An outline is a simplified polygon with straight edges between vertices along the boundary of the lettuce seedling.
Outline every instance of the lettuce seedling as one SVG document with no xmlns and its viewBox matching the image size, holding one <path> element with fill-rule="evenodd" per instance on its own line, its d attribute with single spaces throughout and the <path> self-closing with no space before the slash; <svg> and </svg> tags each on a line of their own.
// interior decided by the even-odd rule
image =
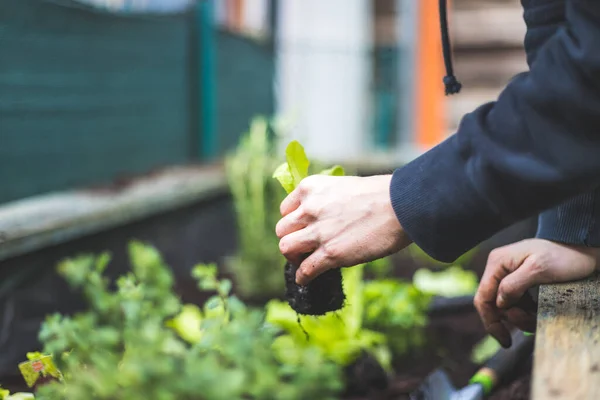
<svg viewBox="0 0 600 400">
<path fill-rule="evenodd" d="M 343 307 L 345 298 L 342 283 L 342 274 L 340 269 L 336 268 L 327 271 L 319 276 L 306 286 L 297 285 L 295 277 L 299 266 L 289 262 L 285 264 L 284 273 L 286 288 L 285 297 L 292 309 L 299 314 L 308 315 L 323 315 L 329 312 L 338 310 Z M 286 162 L 282 164 L 275 170 L 273 177 L 279 181 L 288 194 L 292 192 L 309 173 L 310 163 L 301 144 L 297 141 L 291 141 L 286 148 Z M 341 166 L 337 165 L 318 173 L 323 175 L 338 176 L 344 176 L 344 170 Z M 309 256 L 308 253 L 303 259 Z"/>
<path fill-rule="evenodd" d="M 359 358 L 361 354 L 366 352 L 376 359 L 382 367 L 389 370 L 391 357 L 384 334 L 363 328 L 364 303 L 363 296 L 363 265 L 343 269 L 346 294 L 348 299 L 347 303 L 340 311 L 319 317 L 309 316 L 298 316 L 288 303 L 277 300 L 271 300 L 266 306 L 266 322 L 283 330 L 285 334 L 278 336 L 274 342 L 273 347 L 278 357 L 283 363 L 295 365 L 301 361 L 303 352 L 312 347 L 318 348 L 326 358 L 342 366 L 349 366 Z"/>
</svg>

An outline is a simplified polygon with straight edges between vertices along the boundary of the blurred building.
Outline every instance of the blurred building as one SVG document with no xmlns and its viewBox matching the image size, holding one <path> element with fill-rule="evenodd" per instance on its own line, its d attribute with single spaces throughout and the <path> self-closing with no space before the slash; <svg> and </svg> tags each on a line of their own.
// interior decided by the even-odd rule
<svg viewBox="0 0 600 400">
<path fill-rule="evenodd" d="M 450 21 L 457 75 L 464 83 L 463 93 L 451 98 L 443 97 L 443 69 L 437 0 L 212 0 L 4 0 L 0 5 L 1 50 L 4 62 L 0 63 L 0 179 L 11 183 L 0 190 L 0 203 L 51 191 L 104 183 L 166 166 L 215 160 L 233 148 L 255 114 L 283 116 L 291 123 L 287 138 L 301 139 L 311 156 L 328 161 L 351 162 L 378 159 L 396 166 L 439 142 L 454 130 L 461 116 L 481 103 L 493 100 L 506 80 L 526 67 L 521 47 L 524 29 L 518 0 L 454 0 Z"/>
</svg>

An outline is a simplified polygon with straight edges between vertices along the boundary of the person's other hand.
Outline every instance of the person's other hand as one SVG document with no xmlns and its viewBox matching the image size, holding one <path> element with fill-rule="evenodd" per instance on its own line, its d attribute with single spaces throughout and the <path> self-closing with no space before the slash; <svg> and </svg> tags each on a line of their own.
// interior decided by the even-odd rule
<svg viewBox="0 0 600 400">
<path fill-rule="evenodd" d="M 572 246 L 541 239 L 529 239 L 495 249 L 489 255 L 485 271 L 481 280 L 474 302 L 487 332 L 496 338 L 503 347 L 510 347 L 511 343 L 510 333 L 503 321 L 507 321 L 521 330 L 532 332 L 535 330 L 535 310 L 527 310 L 525 303 L 528 299 L 527 290 L 537 285 L 578 280 L 591 275 L 597 267 L 599 249 L 580 246 Z"/>
<path fill-rule="evenodd" d="M 298 285 L 305 285 L 320 274 L 332 268 L 348 267 L 380 258 L 398 251 L 411 243 L 399 223 L 392 207 L 389 190 L 391 175 L 364 177 L 312 175 L 304 179 L 294 191 L 287 196 L 281 204 L 280 210 L 283 218 L 276 225 L 276 233 L 280 240 L 280 250 L 287 259 L 296 265 L 300 263 L 296 278 Z M 308 254 L 310 255 L 301 262 L 302 258 Z"/>
</svg>

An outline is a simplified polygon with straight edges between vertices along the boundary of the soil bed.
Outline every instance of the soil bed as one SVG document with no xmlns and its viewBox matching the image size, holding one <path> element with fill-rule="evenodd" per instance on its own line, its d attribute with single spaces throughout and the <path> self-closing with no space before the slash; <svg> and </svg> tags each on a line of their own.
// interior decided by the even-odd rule
<svg viewBox="0 0 600 400">
<path fill-rule="evenodd" d="M 396 374 L 392 378 L 388 387 L 385 391 L 362 396 L 346 395 L 343 400 L 408 400 L 410 392 L 416 389 L 430 372 L 440 367 L 446 371 L 457 389 L 464 386 L 477 368 L 470 360 L 471 349 L 485 334 L 477 314 L 473 312 L 457 316 L 432 318 L 426 332 L 429 342 L 420 351 L 406 357 L 395 365 Z M 517 375 L 518 379 L 499 388 L 489 399 L 494 400 L 529 400 L 531 365 L 523 365 Z"/>
<path fill-rule="evenodd" d="M 443 368 L 449 376 L 456 388 L 464 387 L 468 382 L 470 378 L 477 370 L 478 366 L 470 361 L 471 352 L 475 344 L 485 337 L 486 333 L 476 312 L 468 312 L 459 315 L 441 316 L 432 317 L 426 330 L 427 344 L 413 354 L 408 355 L 394 365 L 395 374 L 391 379 L 388 387 L 385 391 L 364 396 L 346 395 L 343 400 L 385 400 L 389 399 L 400 400 L 409 399 L 409 394 L 419 386 L 427 376 L 437 368 Z M 488 400 L 530 400 L 530 385 L 532 366 L 530 362 L 523 365 L 515 375 L 517 378 L 501 386 L 490 396 Z M 423 266 L 402 254 L 394 256 L 394 265 L 393 276 L 404 279 L 410 279 L 416 270 Z M 480 279 L 484 269 L 487 256 L 484 252 L 476 256 L 471 264 L 463 267 L 473 270 Z"/>
</svg>

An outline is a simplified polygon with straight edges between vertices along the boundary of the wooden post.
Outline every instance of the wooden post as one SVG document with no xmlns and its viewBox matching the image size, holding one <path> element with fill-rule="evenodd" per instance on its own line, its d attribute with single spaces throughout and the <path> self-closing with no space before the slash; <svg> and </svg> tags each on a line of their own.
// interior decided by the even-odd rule
<svg viewBox="0 0 600 400">
<path fill-rule="evenodd" d="M 532 400 L 595 400 L 600 399 L 600 275 L 596 275 L 584 281 L 550 285 L 544 285 L 540 288 L 532 394 Z"/>
<path fill-rule="evenodd" d="M 443 88 L 444 67 L 440 31 L 438 0 L 419 0 L 418 20 L 416 53 L 415 118 L 415 125 L 416 144 L 420 150 L 426 150 L 438 144 L 445 138 L 446 116 L 444 86 Z"/>
</svg>

